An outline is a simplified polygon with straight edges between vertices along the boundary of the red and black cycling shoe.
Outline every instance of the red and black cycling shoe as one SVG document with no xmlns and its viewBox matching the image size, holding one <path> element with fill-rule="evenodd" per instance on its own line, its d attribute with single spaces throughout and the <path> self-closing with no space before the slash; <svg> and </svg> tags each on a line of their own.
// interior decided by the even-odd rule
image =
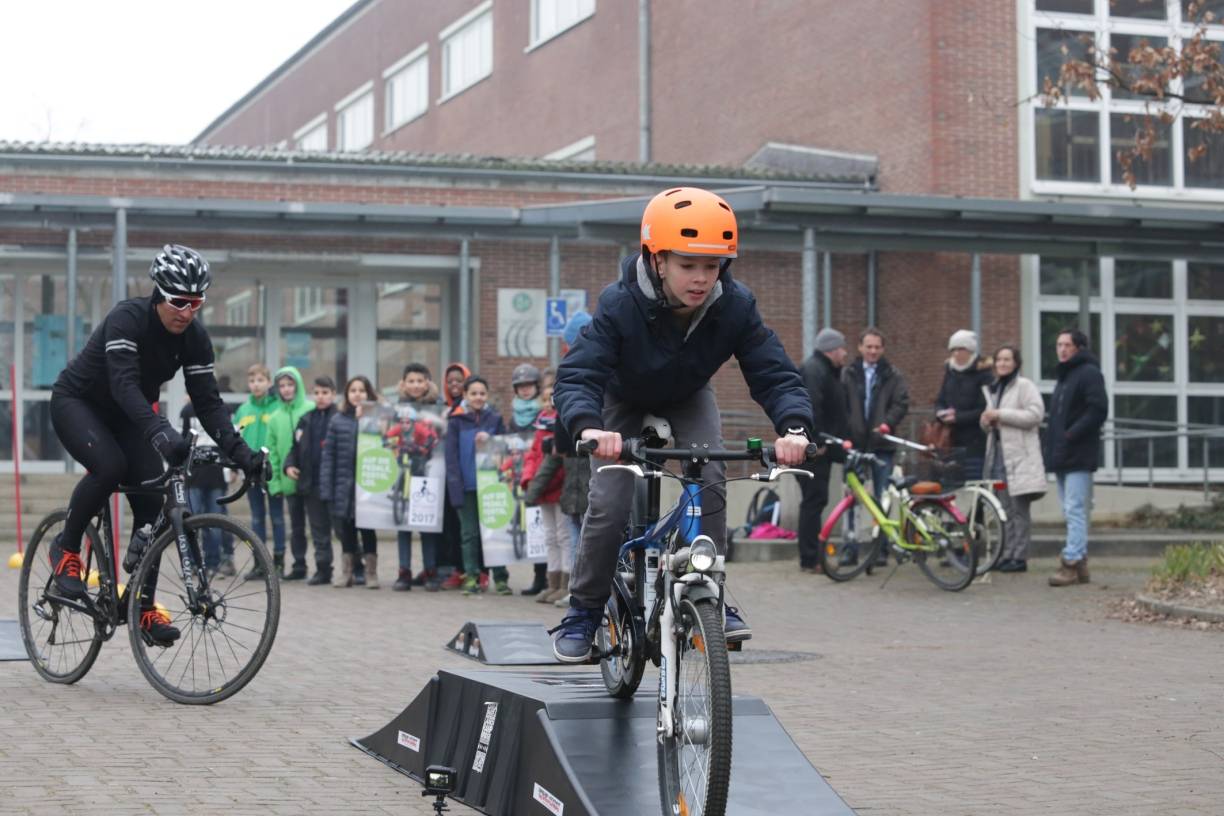
<svg viewBox="0 0 1224 816">
<path fill-rule="evenodd" d="M 49 555 L 54 577 L 54 585 L 58 594 L 69 599 L 75 599 L 84 598 L 87 593 L 86 585 L 82 577 L 83 566 L 79 553 L 68 551 L 62 546 L 62 533 L 56 535 L 49 550 Z"/>
<path fill-rule="evenodd" d="M 146 633 L 151 641 L 155 644 L 163 647 L 172 645 L 180 636 L 180 630 L 172 625 L 169 615 L 160 609 L 154 608 L 141 610 L 140 625 L 141 630 Z"/>
</svg>

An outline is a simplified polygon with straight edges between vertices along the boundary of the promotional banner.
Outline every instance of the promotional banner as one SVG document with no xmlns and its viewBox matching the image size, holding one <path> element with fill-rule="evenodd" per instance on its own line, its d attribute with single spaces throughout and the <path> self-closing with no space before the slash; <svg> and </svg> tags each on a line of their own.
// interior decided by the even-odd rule
<svg viewBox="0 0 1224 816">
<path fill-rule="evenodd" d="M 389 404 L 368 402 L 363 404 L 358 423 L 356 490 L 356 520 L 358 528 L 415 530 L 426 532 L 442 531 L 445 494 L 445 463 L 443 436 L 446 427 L 442 405 L 435 411 L 417 408 L 405 403 Z"/>
<path fill-rule="evenodd" d="M 539 508 L 528 508 L 523 504 L 521 482 L 524 455 L 531 446 L 533 433 L 525 432 L 490 437 L 476 446 L 477 493 L 483 555 L 486 566 L 503 566 L 519 561 L 541 561 L 546 559 L 547 553 L 542 516 Z"/>
</svg>

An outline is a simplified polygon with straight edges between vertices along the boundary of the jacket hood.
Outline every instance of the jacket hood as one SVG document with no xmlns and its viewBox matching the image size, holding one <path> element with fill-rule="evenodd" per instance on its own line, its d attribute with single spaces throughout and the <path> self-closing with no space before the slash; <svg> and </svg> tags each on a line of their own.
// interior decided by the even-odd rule
<svg viewBox="0 0 1224 816">
<path fill-rule="evenodd" d="M 622 259 L 622 282 L 632 294 L 636 303 L 651 321 L 666 309 L 661 301 L 660 290 L 656 289 L 655 274 L 648 267 L 643 255 L 639 253 Z M 693 314 L 685 338 L 691 335 L 704 318 L 715 306 L 724 293 L 730 286 L 732 281 L 729 270 L 729 259 L 720 266 L 719 276 L 706 300 Z"/>
<path fill-rule="evenodd" d="M 296 384 L 295 398 L 287 404 L 291 414 L 297 416 L 311 408 L 312 404 L 305 394 L 303 379 L 298 369 L 292 366 L 285 366 L 276 371 L 273 378 L 273 389 L 278 400 L 280 399 L 277 389 L 277 382 L 284 374 L 292 377 Z"/>
</svg>

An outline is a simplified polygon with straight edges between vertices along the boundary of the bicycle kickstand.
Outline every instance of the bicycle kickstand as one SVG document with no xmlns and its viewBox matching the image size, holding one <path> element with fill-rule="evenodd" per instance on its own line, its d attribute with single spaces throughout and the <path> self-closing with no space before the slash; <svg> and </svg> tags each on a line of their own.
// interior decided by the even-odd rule
<svg viewBox="0 0 1224 816">
<path fill-rule="evenodd" d="M 888 583 L 895 574 L 900 565 L 900 560 L 895 558 L 894 557 L 893 565 L 891 570 L 881 583 L 879 588 L 882 590 L 886 587 Z"/>
</svg>

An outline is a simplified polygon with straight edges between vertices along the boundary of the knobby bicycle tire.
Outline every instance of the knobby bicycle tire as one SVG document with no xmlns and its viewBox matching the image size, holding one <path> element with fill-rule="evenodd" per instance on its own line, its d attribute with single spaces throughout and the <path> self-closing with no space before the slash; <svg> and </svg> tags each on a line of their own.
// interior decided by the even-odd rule
<svg viewBox="0 0 1224 816">
<path fill-rule="evenodd" d="M 631 699 L 639 687 L 646 662 L 643 637 L 634 620 L 632 598 L 625 582 L 618 573 L 613 579 L 613 590 L 605 606 L 605 616 L 596 638 L 596 646 L 602 653 L 613 647 L 621 647 L 624 651 L 620 657 L 610 657 L 600 661 L 600 670 L 607 690 L 610 696 L 620 699 Z"/>
<path fill-rule="evenodd" d="M 223 646 L 229 648 L 236 662 L 242 660 L 228 635 L 217 636 L 225 622 L 211 623 L 186 610 L 172 620 L 176 626 L 186 622 L 188 630 L 183 632 L 177 644 L 157 654 L 149 651 L 158 647 L 147 644 L 140 629 L 141 604 L 134 600 L 129 603 L 129 631 L 132 649 L 142 673 L 154 688 L 169 699 L 182 704 L 209 705 L 225 700 L 245 687 L 259 671 L 271 650 L 278 627 L 280 606 L 280 589 L 272 560 L 262 542 L 249 528 L 226 515 L 201 514 L 188 516 L 184 521 L 184 530 L 193 549 L 193 558 L 198 560 L 200 551 L 198 531 L 205 528 L 218 528 L 233 538 L 239 570 L 228 586 L 241 579 L 240 589 L 248 582 L 243 578 L 249 564 L 255 573 L 262 571 L 262 586 L 267 605 L 259 638 L 243 666 L 219 685 L 212 682 L 210 675 L 204 690 L 180 688 L 172 678 L 177 657 L 171 659 L 169 672 L 156 665 L 164 654 L 176 649 L 192 648 L 187 658 L 191 661 L 202 647 L 207 660 L 210 648 L 224 660 Z M 162 564 L 162 554 L 169 546 L 174 548 L 169 558 L 177 568 L 179 559 L 173 528 L 169 528 L 149 547 L 131 580 L 131 587 L 144 587 L 151 569 Z M 168 583 L 181 581 L 178 571 L 168 577 L 164 567 L 159 575 L 157 597 L 162 598 L 175 588 Z M 255 587 L 249 587 L 230 600 L 243 600 L 260 595 Z M 221 596 L 225 597 L 225 578 L 213 575 L 210 591 L 219 585 Z M 237 554 L 244 544 L 249 548 L 246 560 Z M 185 671 L 178 682 L 186 679 Z"/>
<path fill-rule="evenodd" d="M 35 530 L 26 549 L 19 581 L 19 614 L 22 637 L 27 654 L 35 670 L 48 682 L 72 685 L 85 676 L 94 664 L 105 639 L 91 616 L 48 601 L 45 606 L 54 617 L 54 625 L 38 616 L 33 607 L 42 597 L 51 575 L 51 566 L 47 556 L 53 539 L 48 533 L 66 520 L 68 511 L 60 508 L 43 519 Z M 83 562 L 83 578 L 87 579 L 92 569 L 109 569 L 101 556 L 101 538 L 92 523 L 86 529 L 89 546 Z M 39 644 L 43 632 L 49 638 L 53 628 L 61 645 L 74 645 L 73 649 L 62 649 L 63 660 L 50 658 L 49 644 Z M 88 590 L 91 599 L 96 600 L 105 590 Z M 36 574 L 33 595 L 30 588 L 31 576 Z M 71 640 L 63 641 L 64 634 Z"/>
<path fill-rule="evenodd" d="M 678 656 L 680 665 L 665 668 L 676 673 L 679 687 L 676 705 L 677 730 L 675 736 L 659 740 L 657 750 L 660 793 L 663 813 L 672 816 L 683 814 L 706 816 L 725 816 L 731 772 L 732 748 L 732 710 L 730 670 L 722 619 L 718 602 L 712 599 L 693 600 L 687 597 L 681 600 L 678 611 L 683 631 Z M 703 662 L 706 687 L 703 701 L 684 687 L 688 676 L 683 670 L 686 656 L 704 655 L 704 660 L 692 660 L 694 672 L 703 671 L 695 665 Z M 688 729 L 698 726 L 697 717 L 704 717 L 704 774 L 691 775 L 693 762 L 703 758 L 696 749 Z M 701 775 L 706 782 L 700 791 L 686 781 Z"/>
</svg>

